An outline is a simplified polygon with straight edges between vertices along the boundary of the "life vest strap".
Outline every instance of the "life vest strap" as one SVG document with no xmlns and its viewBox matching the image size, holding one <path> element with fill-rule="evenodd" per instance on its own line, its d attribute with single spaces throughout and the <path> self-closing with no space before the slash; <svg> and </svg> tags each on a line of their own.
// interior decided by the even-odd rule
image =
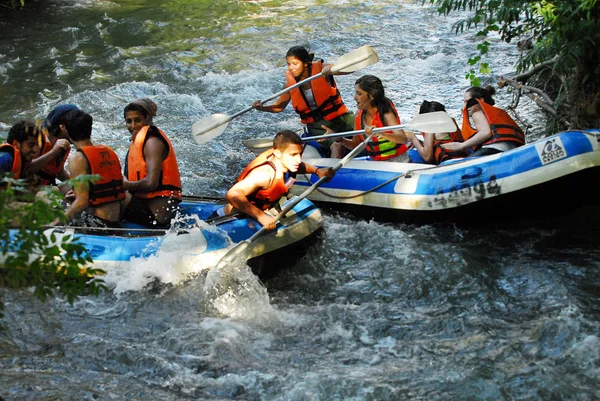
<svg viewBox="0 0 600 401">
<path fill-rule="evenodd" d="M 323 102 L 317 109 L 308 111 L 303 113 L 297 110 L 296 110 L 300 116 L 302 120 L 306 120 L 310 118 L 314 119 L 314 121 L 322 120 L 327 116 L 337 111 L 344 106 L 343 102 L 336 103 L 336 100 L 340 98 L 339 90 L 336 95 L 330 97 Z"/>
</svg>

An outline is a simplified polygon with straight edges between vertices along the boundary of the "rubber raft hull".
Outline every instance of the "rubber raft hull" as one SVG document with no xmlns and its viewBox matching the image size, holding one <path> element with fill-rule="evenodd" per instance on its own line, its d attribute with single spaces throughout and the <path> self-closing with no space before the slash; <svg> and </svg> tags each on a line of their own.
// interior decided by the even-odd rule
<svg viewBox="0 0 600 401">
<path fill-rule="evenodd" d="M 599 204 L 600 154 L 599 142 L 600 129 L 580 131 L 566 131 L 507 152 L 479 158 L 470 158 L 450 161 L 438 166 L 424 164 L 381 162 L 354 160 L 338 171 L 332 180 L 323 185 L 308 198 L 321 205 L 376 219 L 419 223 L 450 222 L 484 223 L 493 220 L 545 218 L 568 213 L 585 204 Z M 300 194 L 310 183 L 307 179 L 314 181 L 315 177 L 299 176 L 291 192 Z M 338 160 L 317 158 L 304 161 L 317 166 L 334 166 Z"/>
<path fill-rule="evenodd" d="M 76 240 L 83 244 L 93 260 L 94 267 L 106 270 L 126 268 L 140 259 L 149 260 L 156 258 L 157 263 L 172 262 L 187 265 L 188 272 L 194 272 L 215 266 L 224 255 L 236 244 L 249 238 L 262 227 L 254 220 L 246 217 L 230 218 L 218 218 L 213 224 L 200 223 L 189 227 L 170 231 L 146 229 L 132 226 L 118 230 L 77 228 L 73 227 L 57 227 L 45 231 L 46 236 L 54 243 Z M 279 220 L 276 230 L 265 234 L 257 239 L 249 246 L 248 259 L 255 272 L 260 275 L 270 275 L 285 265 L 281 261 L 292 261 L 292 256 L 305 249 L 314 235 L 318 233 L 323 226 L 321 211 L 310 201 L 305 199 L 300 202 L 283 218 Z M 181 214 L 192 220 L 206 220 L 214 210 L 222 206 L 213 202 L 184 201 L 180 204 Z M 290 257 L 282 259 L 273 259 L 283 251 Z M 278 260 L 274 265 L 264 262 Z M 161 259 L 161 254 L 171 256 Z"/>
</svg>

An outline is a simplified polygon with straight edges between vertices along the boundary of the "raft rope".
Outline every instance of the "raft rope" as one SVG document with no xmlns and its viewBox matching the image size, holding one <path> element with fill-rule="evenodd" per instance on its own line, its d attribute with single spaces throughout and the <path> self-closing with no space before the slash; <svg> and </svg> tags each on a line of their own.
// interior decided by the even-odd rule
<svg viewBox="0 0 600 401">
<path fill-rule="evenodd" d="M 393 177 L 390 179 L 368 190 L 359 193 L 354 195 L 342 196 L 334 195 L 330 193 L 324 192 L 324 190 L 320 188 L 316 188 L 316 191 L 324 195 L 334 199 L 351 199 L 359 197 L 375 191 L 394 181 L 399 179 L 403 177 L 410 178 L 411 174 L 415 171 L 423 171 L 433 169 L 440 167 L 439 165 L 433 165 L 433 166 L 421 169 L 413 170 L 408 170 L 405 172 Z M 313 184 L 310 180 L 310 175 L 302 174 L 307 182 Z M 461 163 L 461 161 L 455 163 Z M 327 166 L 323 166 L 324 169 Z"/>
<path fill-rule="evenodd" d="M 402 173 L 368 190 L 359 193 L 354 195 L 342 196 L 335 195 L 325 192 L 320 188 L 316 188 L 316 191 L 328 197 L 336 199 L 351 199 L 368 194 L 402 177 L 410 172 L 410 170 L 405 173 Z M 310 183 L 310 177 L 304 174 L 305 179 Z"/>
</svg>

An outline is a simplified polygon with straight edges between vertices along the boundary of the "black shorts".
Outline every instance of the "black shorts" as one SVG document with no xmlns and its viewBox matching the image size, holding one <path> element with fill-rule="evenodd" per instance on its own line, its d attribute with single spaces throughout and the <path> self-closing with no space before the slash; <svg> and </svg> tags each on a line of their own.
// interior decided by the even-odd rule
<svg viewBox="0 0 600 401">
<path fill-rule="evenodd" d="M 146 227 L 151 228 L 167 229 L 170 228 L 170 218 L 168 223 L 160 223 L 156 221 L 155 216 L 145 199 L 139 198 L 133 196 L 124 213 L 124 219 L 129 222 L 139 224 Z M 170 199 L 169 204 L 170 204 L 168 212 L 174 217 L 177 211 L 180 200 L 173 198 L 166 198 Z"/>
</svg>

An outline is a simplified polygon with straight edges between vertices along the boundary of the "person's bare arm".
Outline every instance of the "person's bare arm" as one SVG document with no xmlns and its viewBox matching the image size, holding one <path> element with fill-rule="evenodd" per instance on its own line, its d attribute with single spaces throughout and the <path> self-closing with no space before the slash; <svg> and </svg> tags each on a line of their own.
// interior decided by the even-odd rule
<svg viewBox="0 0 600 401">
<path fill-rule="evenodd" d="M 262 105 L 260 100 L 256 100 L 252 105 L 253 108 L 259 111 L 266 112 L 274 113 L 278 113 L 284 110 L 291 100 L 291 96 L 289 92 L 287 92 L 281 95 L 274 103 L 270 105 Z M 287 83 L 285 83 L 282 89 L 287 88 Z"/>
<path fill-rule="evenodd" d="M 59 157 L 63 158 L 66 151 L 70 148 L 70 144 L 68 140 L 64 139 L 58 139 L 52 149 L 48 153 L 44 154 L 33 160 L 28 165 L 26 169 L 29 172 L 35 173 L 43 169 L 46 165 Z"/>
<path fill-rule="evenodd" d="M 400 129 L 396 129 L 381 133 L 380 136 L 386 139 L 391 142 L 398 144 L 405 144 L 408 140 L 404 130 Z M 397 116 L 392 112 L 387 112 L 384 116 L 384 122 L 386 126 L 392 126 L 399 125 L 399 120 Z"/>
<path fill-rule="evenodd" d="M 153 191 L 158 187 L 162 163 L 166 157 L 168 149 L 165 143 L 159 137 L 149 137 L 144 146 L 144 157 L 146 162 L 147 174 L 142 180 L 136 181 L 131 181 L 124 179 L 124 189 L 131 192 L 149 192 Z"/>
<path fill-rule="evenodd" d="M 87 209 L 89 205 L 89 187 L 84 183 L 75 183 L 73 188 L 74 194 L 74 200 L 65 212 L 66 221 L 70 221 L 77 217 L 83 211 Z M 71 177 L 75 178 L 84 175 L 88 174 L 88 169 L 89 165 L 87 160 L 81 152 L 76 152 L 69 157 L 69 165 L 71 172 Z"/>
<path fill-rule="evenodd" d="M 478 132 L 470 138 L 464 142 L 453 142 L 446 144 L 442 144 L 443 148 L 454 151 L 463 151 L 483 143 L 487 142 L 492 136 L 491 128 L 483 111 L 477 111 L 472 114 L 473 121 Z"/>
<path fill-rule="evenodd" d="M 249 202 L 248 196 L 261 189 L 268 188 L 274 176 L 274 172 L 272 168 L 268 166 L 262 166 L 253 170 L 241 181 L 237 183 L 227 192 L 226 197 L 227 201 L 236 209 L 256 219 L 261 225 L 269 230 L 275 229 L 276 225 L 276 220 Z"/>
<path fill-rule="evenodd" d="M 424 161 L 429 163 L 433 162 L 433 146 L 435 139 L 435 134 L 431 133 L 424 133 L 424 140 L 422 143 L 412 132 L 406 132 L 407 136 L 410 141 L 417 150 L 419 154 Z"/>
</svg>

